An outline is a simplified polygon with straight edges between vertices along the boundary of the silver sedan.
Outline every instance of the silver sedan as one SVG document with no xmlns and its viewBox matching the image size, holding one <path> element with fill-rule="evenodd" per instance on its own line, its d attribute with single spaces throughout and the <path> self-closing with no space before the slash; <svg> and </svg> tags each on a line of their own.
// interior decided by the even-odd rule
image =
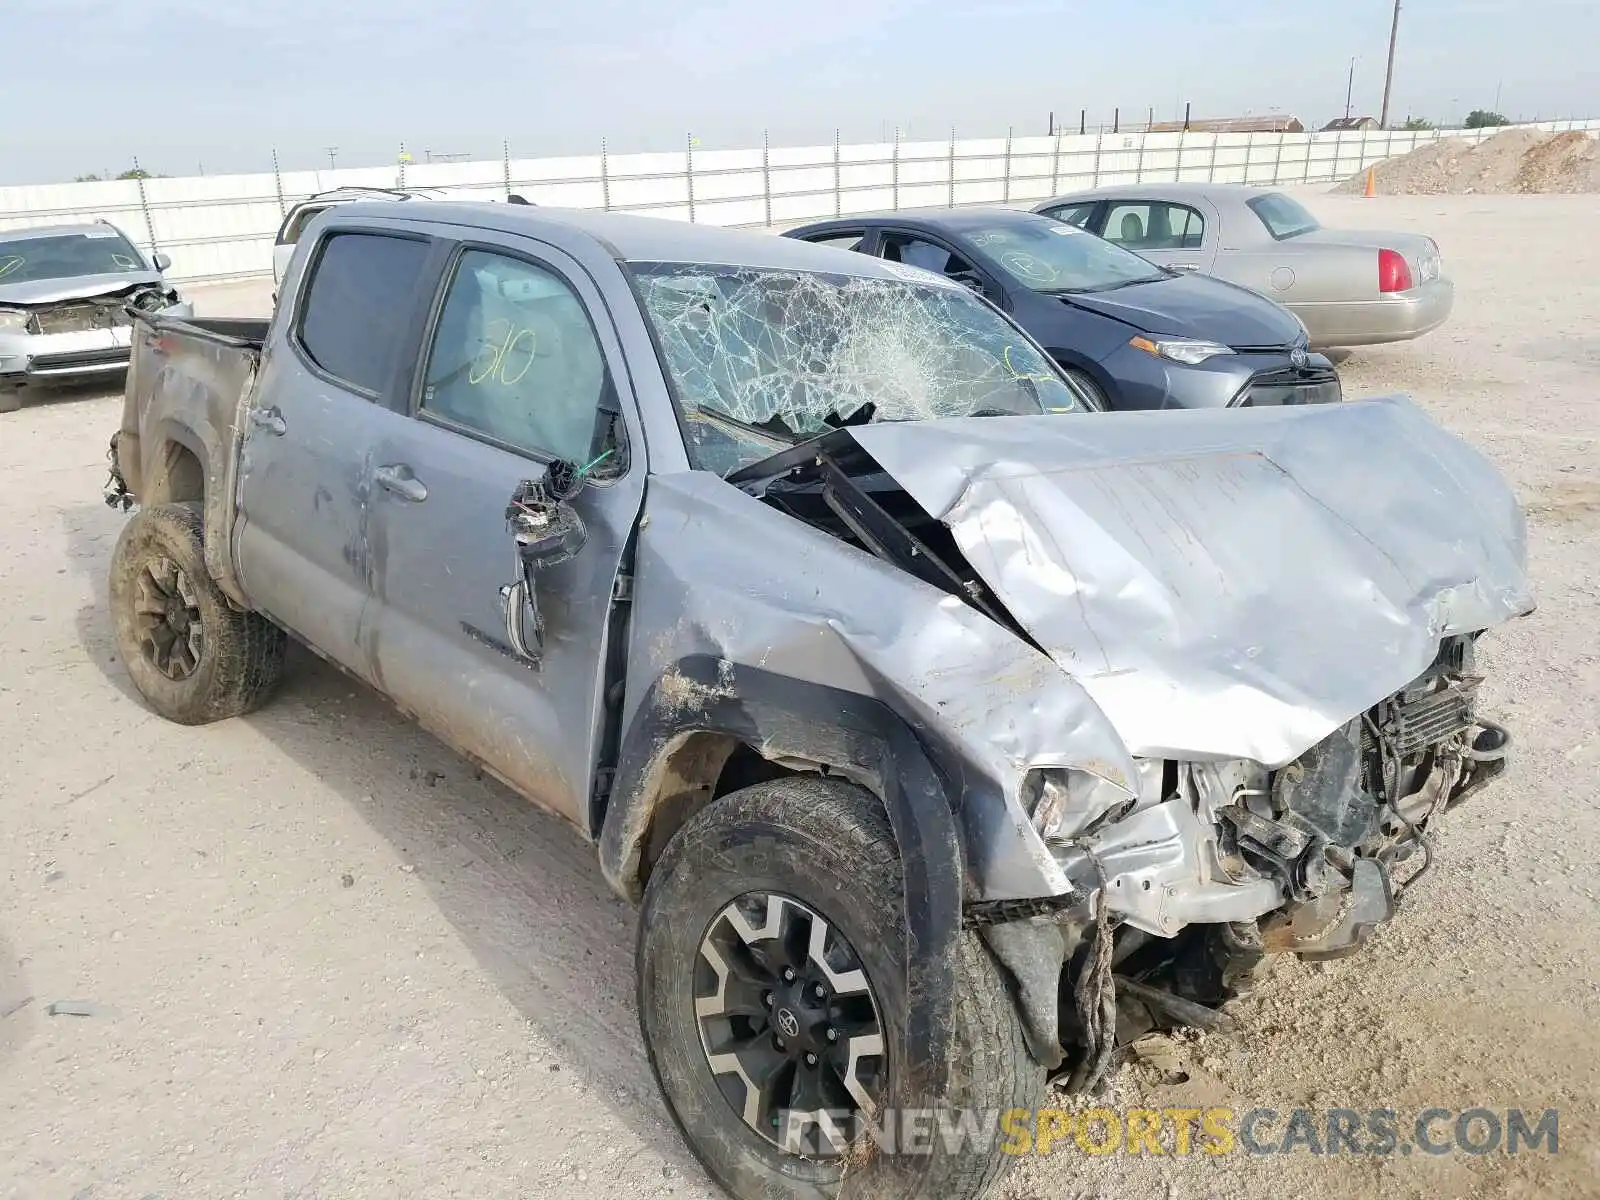
<svg viewBox="0 0 1600 1200">
<path fill-rule="evenodd" d="M 1437 243 L 1419 234 L 1327 229 L 1297 200 L 1281 192 L 1245 186 L 1171 183 L 1102 188 L 1057 197 L 1036 206 L 1034 210 L 1093 232 L 1156 263 L 1176 270 L 1205 272 L 1253 289 L 1288 307 L 1306 325 L 1313 348 L 1347 347 L 1410 340 L 1437 328 L 1447 317 L 1453 304 L 1454 286 L 1443 274 Z"/>
</svg>

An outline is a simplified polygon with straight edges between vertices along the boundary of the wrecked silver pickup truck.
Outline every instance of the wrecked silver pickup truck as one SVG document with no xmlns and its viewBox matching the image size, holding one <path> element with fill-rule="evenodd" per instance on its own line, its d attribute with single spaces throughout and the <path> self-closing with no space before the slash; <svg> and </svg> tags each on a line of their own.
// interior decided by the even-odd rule
<svg viewBox="0 0 1600 1200">
<path fill-rule="evenodd" d="M 923 272 L 793 240 L 615 215 L 441 203 L 342 206 L 317 218 L 297 249 L 271 324 L 140 318 L 109 499 L 137 506 L 111 563 L 110 602 L 122 661 L 156 712 L 192 724 L 245 714 L 271 693 L 291 633 L 594 841 L 609 883 L 640 906 L 638 996 L 644 1040 L 668 1106 L 706 1168 L 736 1197 L 982 1196 L 1005 1163 L 994 1115 L 1039 1104 L 1048 1077 L 1092 1088 L 1126 1040 L 1154 1027 L 1210 1024 L 1270 951 L 1332 956 L 1355 949 L 1427 867 L 1437 821 L 1505 769 L 1509 735 L 1477 711 L 1479 634 L 1531 609 L 1519 506 L 1487 462 L 1402 400 L 1245 411 L 1094 413 L 1027 335 L 967 289 Z M 932 1111 L 957 1138 L 896 1138 Z"/>
</svg>

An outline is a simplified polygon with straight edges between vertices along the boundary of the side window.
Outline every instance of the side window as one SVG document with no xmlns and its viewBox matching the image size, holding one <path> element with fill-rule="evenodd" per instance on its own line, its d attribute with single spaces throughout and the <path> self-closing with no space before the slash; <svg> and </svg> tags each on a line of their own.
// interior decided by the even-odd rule
<svg viewBox="0 0 1600 1200">
<path fill-rule="evenodd" d="M 282 245 L 296 245 L 304 232 L 307 225 L 317 216 L 324 212 L 328 206 L 306 206 L 294 211 L 280 232 L 276 243 Z"/>
<path fill-rule="evenodd" d="M 804 239 L 814 244 L 852 251 L 859 250 L 865 238 L 864 231 L 859 230 L 840 232 L 833 232 Z"/>
<path fill-rule="evenodd" d="M 581 300 L 558 275 L 529 263 L 481 250 L 468 250 L 459 259 L 434 333 L 427 364 L 421 406 L 423 413 L 512 449 L 592 467 L 599 476 L 618 473 L 624 466 L 615 438 L 621 435 L 603 353 Z"/>
<path fill-rule="evenodd" d="M 357 391 L 376 397 L 390 384 L 405 329 L 402 317 L 416 292 L 428 253 L 427 241 L 369 233 L 334 233 L 322 245 L 300 307 L 297 330 L 300 346 L 317 366 Z"/>
<path fill-rule="evenodd" d="M 1105 239 L 1131 250 L 1172 250 L 1201 248 L 1204 234 L 1204 222 L 1199 212 L 1187 206 L 1156 201 L 1113 203 L 1107 218 L 1104 235 Z"/>
<path fill-rule="evenodd" d="M 1091 199 L 1091 201 L 1080 202 L 1043 210 L 1043 214 L 1080 228 L 1086 228 L 1099 202 Z"/>
<path fill-rule="evenodd" d="M 932 242 L 905 234 L 886 234 L 883 240 L 882 256 L 885 260 L 923 268 L 951 278 L 975 276 L 975 268 L 961 257 Z"/>
</svg>

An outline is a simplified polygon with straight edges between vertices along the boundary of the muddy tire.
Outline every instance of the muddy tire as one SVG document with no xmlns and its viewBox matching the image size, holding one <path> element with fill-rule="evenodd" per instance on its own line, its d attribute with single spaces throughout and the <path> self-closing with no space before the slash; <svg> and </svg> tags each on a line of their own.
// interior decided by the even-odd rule
<svg viewBox="0 0 1600 1200">
<path fill-rule="evenodd" d="M 241 715 L 263 704 L 281 678 L 287 642 L 285 634 L 260 615 L 236 610 L 211 580 L 204 562 L 202 513 L 198 505 L 172 504 L 143 509 L 130 517 L 111 558 L 109 591 L 114 637 L 119 656 L 140 694 L 158 714 L 179 724 L 200 725 Z"/>
<path fill-rule="evenodd" d="M 851 1102 L 851 1082 L 877 1097 L 892 1095 L 896 1053 L 907 1010 L 901 865 L 887 816 L 876 797 L 844 781 L 795 776 L 731 792 L 697 815 L 670 843 L 649 882 L 640 917 L 638 952 L 640 1023 L 653 1069 L 671 1111 L 693 1151 L 716 1180 L 739 1200 L 807 1200 L 856 1195 L 843 1164 L 874 1152 L 873 1146 L 830 1144 L 820 1127 L 788 1126 L 791 1113 Z M 990 1116 L 991 1127 L 960 1156 L 939 1152 L 926 1161 L 926 1194 L 945 1200 L 974 1200 L 986 1193 L 1008 1163 L 992 1114 L 1015 1108 L 1038 1109 L 1046 1073 L 1029 1055 L 1002 973 L 976 934 L 966 933 L 957 951 L 950 1105 Z M 770 1073 L 754 1110 L 746 1080 L 757 1078 L 763 1063 L 780 1063 Z M 815 927 L 823 922 L 826 968 L 817 965 Z M 873 1057 L 868 1041 L 874 1020 L 887 1053 Z M 780 1145 L 792 1132 L 803 1144 Z M 806 1067 L 813 1050 L 821 1065 Z"/>
</svg>

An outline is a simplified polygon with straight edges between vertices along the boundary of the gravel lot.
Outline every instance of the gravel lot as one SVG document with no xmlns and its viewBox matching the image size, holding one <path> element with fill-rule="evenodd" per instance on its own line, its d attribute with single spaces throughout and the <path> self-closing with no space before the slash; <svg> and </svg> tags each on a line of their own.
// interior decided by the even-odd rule
<svg viewBox="0 0 1600 1200">
<path fill-rule="evenodd" d="M 301 654 L 282 697 L 258 716 L 194 731 L 165 724 L 139 705 L 112 650 L 102 602 L 106 561 L 123 520 L 98 500 L 118 399 L 95 393 L 39 402 L 0 420 L 0 743 L 7 747 L 0 796 L 0 1197 L 560 1197 L 711 1196 L 711 1189 L 665 1118 L 641 1049 L 633 1011 L 632 913 L 604 890 L 589 849 L 572 830 L 509 794 L 320 662 Z M 1343 365 L 1351 395 L 1403 389 L 1492 456 L 1518 487 L 1528 510 L 1540 611 L 1490 640 L 1488 696 L 1519 740 L 1513 777 L 1472 801 L 1445 831 L 1437 872 L 1363 956 L 1319 968 L 1283 961 L 1242 1009 L 1240 1031 L 1182 1043 L 1178 1085 L 1131 1067 L 1114 1081 L 1113 1100 L 1153 1105 L 1561 1108 L 1559 1155 L 1087 1158 L 1070 1148 L 1025 1163 L 1005 1189 L 1013 1200 L 1077 1197 L 1593 1196 L 1600 1171 L 1600 905 L 1600 399 L 1600 240 L 1569 235 L 1600 221 L 1600 196 L 1314 197 L 1325 221 L 1422 230 L 1436 236 L 1461 292 L 1453 321 L 1418 344 L 1357 353 Z M 265 286 L 200 293 L 209 313 L 259 311 Z M 88 1016 L 47 1015 L 51 1003 L 81 1001 Z"/>
</svg>

